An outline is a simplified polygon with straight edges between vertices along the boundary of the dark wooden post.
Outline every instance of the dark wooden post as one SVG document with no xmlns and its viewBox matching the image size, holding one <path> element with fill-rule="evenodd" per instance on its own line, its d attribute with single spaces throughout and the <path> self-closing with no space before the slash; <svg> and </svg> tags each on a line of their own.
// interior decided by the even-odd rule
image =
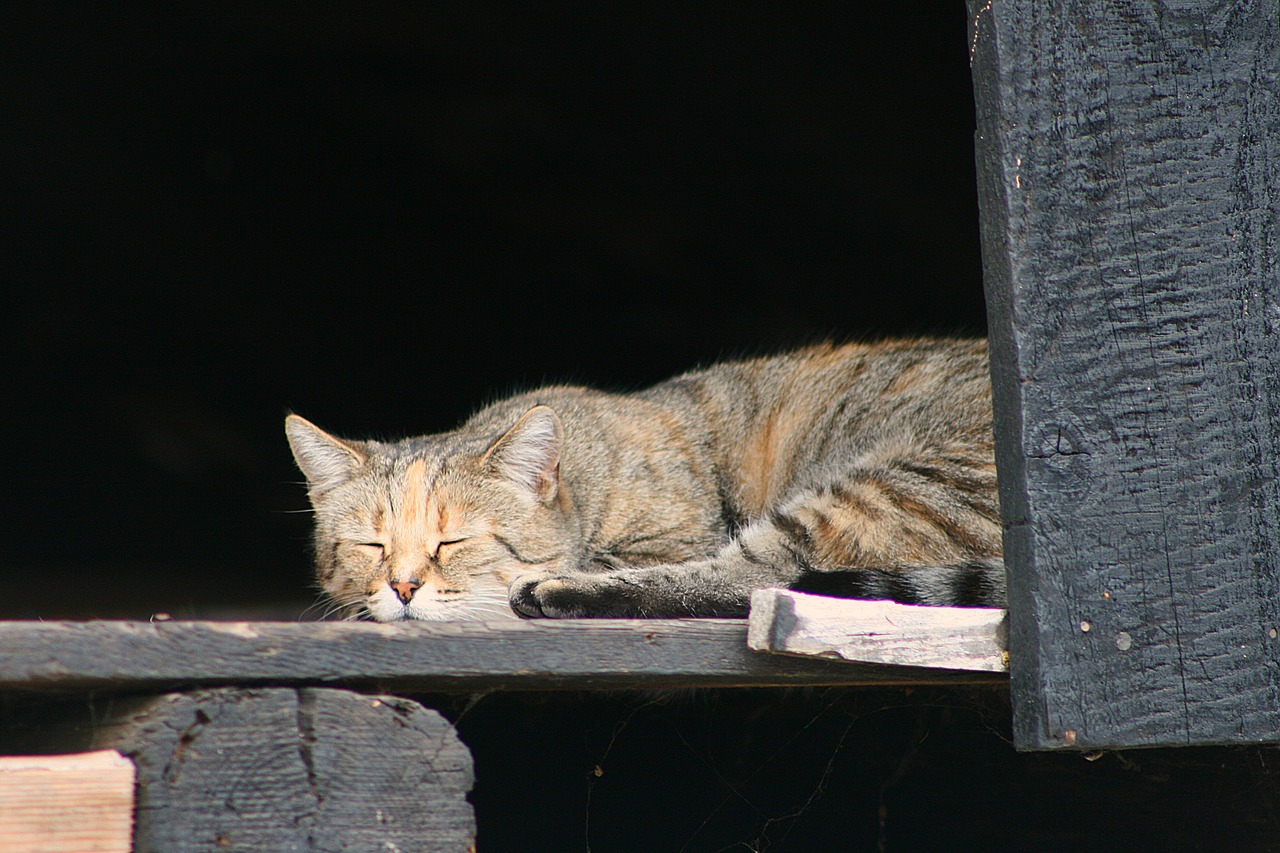
<svg viewBox="0 0 1280 853">
<path fill-rule="evenodd" d="M 996 401 L 998 455 L 1010 577 L 1012 679 L 1019 748 L 1087 747 L 1280 741 L 1280 283 L 1277 269 L 1280 198 L 1280 92 L 1276 2 L 970 0 L 972 62 L 978 110 L 977 156 Z"/>
<path fill-rule="evenodd" d="M 134 847 L 135 851 L 310 850 L 474 850 L 475 823 L 466 795 L 472 784 L 471 756 L 441 715 L 405 699 L 321 688 L 220 688 L 111 704 L 109 714 L 92 725 L 90 746 L 120 750 L 135 761 L 138 782 Z"/>
</svg>

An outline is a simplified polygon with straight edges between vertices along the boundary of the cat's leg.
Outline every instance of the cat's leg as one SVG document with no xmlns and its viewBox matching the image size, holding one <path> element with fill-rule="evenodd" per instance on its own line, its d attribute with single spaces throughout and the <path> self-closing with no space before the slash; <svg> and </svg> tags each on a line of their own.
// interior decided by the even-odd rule
<svg viewBox="0 0 1280 853">
<path fill-rule="evenodd" d="M 714 557 L 675 564 L 553 576 L 529 575 L 517 578 L 510 587 L 512 608 L 526 616 L 664 617 L 745 615 L 752 590 L 769 586 L 787 586 L 855 597 L 884 598 L 931 604 L 1000 604 L 1003 600 L 1003 567 L 1000 557 L 1000 525 L 992 470 L 905 464 L 856 470 L 829 487 L 798 494 L 768 517 L 751 523 Z"/>
<path fill-rule="evenodd" d="M 754 525 L 713 557 L 663 565 L 612 569 L 604 572 L 579 572 L 550 575 L 534 573 L 517 577 L 509 589 L 512 608 L 522 615 L 533 617 L 620 617 L 669 618 L 693 616 L 745 616 L 752 589 L 786 584 L 788 577 L 796 574 L 797 556 L 785 553 L 781 538 L 764 530 L 767 525 Z M 755 527 L 761 527 L 759 534 L 751 535 Z"/>
</svg>

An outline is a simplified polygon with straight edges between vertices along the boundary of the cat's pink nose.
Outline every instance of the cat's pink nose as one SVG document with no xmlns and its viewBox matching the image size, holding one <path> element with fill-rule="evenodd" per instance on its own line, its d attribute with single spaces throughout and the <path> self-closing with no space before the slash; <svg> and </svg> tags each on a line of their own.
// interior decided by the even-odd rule
<svg viewBox="0 0 1280 853">
<path fill-rule="evenodd" d="M 391 582 L 390 585 L 395 592 L 402 604 L 408 604 L 413 597 L 415 593 L 421 586 L 419 582 L 410 580 L 408 581 L 401 581 Z"/>
</svg>

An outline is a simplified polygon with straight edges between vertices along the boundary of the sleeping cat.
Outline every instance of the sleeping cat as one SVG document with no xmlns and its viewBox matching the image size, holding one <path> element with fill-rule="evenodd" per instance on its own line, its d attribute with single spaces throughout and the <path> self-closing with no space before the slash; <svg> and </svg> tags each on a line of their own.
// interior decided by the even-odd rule
<svg viewBox="0 0 1280 853">
<path fill-rule="evenodd" d="M 986 341 L 924 339 L 808 348 L 790 354 L 721 364 L 675 378 L 636 394 L 613 394 L 577 387 L 548 387 L 492 404 L 452 431 L 390 443 L 336 439 L 295 414 L 286 419 L 286 433 L 314 504 L 317 577 L 337 610 L 382 621 L 542 617 L 639 617 L 742 616 L 753 589 L 772 586 L 911 603 L 1003 606 L 1004 585 Z"/>
</svg>

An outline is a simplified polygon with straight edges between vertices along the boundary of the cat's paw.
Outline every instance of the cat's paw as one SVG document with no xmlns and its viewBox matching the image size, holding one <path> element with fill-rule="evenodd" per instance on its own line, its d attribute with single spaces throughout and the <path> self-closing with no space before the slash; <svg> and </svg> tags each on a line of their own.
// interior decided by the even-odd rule
<svg viewBox="0 0 1280 853">
<path fill-rule="evenodd" d="M 598 612 L 599 590 L 595 588 L 597 579 L 589 575 L 572 576 L 565 575 L 526 574 L 516 578 L 509 587 L 510 606 L 521 616 L 533 618 L 573 618 L 606 615 Z"/>
</svg>

